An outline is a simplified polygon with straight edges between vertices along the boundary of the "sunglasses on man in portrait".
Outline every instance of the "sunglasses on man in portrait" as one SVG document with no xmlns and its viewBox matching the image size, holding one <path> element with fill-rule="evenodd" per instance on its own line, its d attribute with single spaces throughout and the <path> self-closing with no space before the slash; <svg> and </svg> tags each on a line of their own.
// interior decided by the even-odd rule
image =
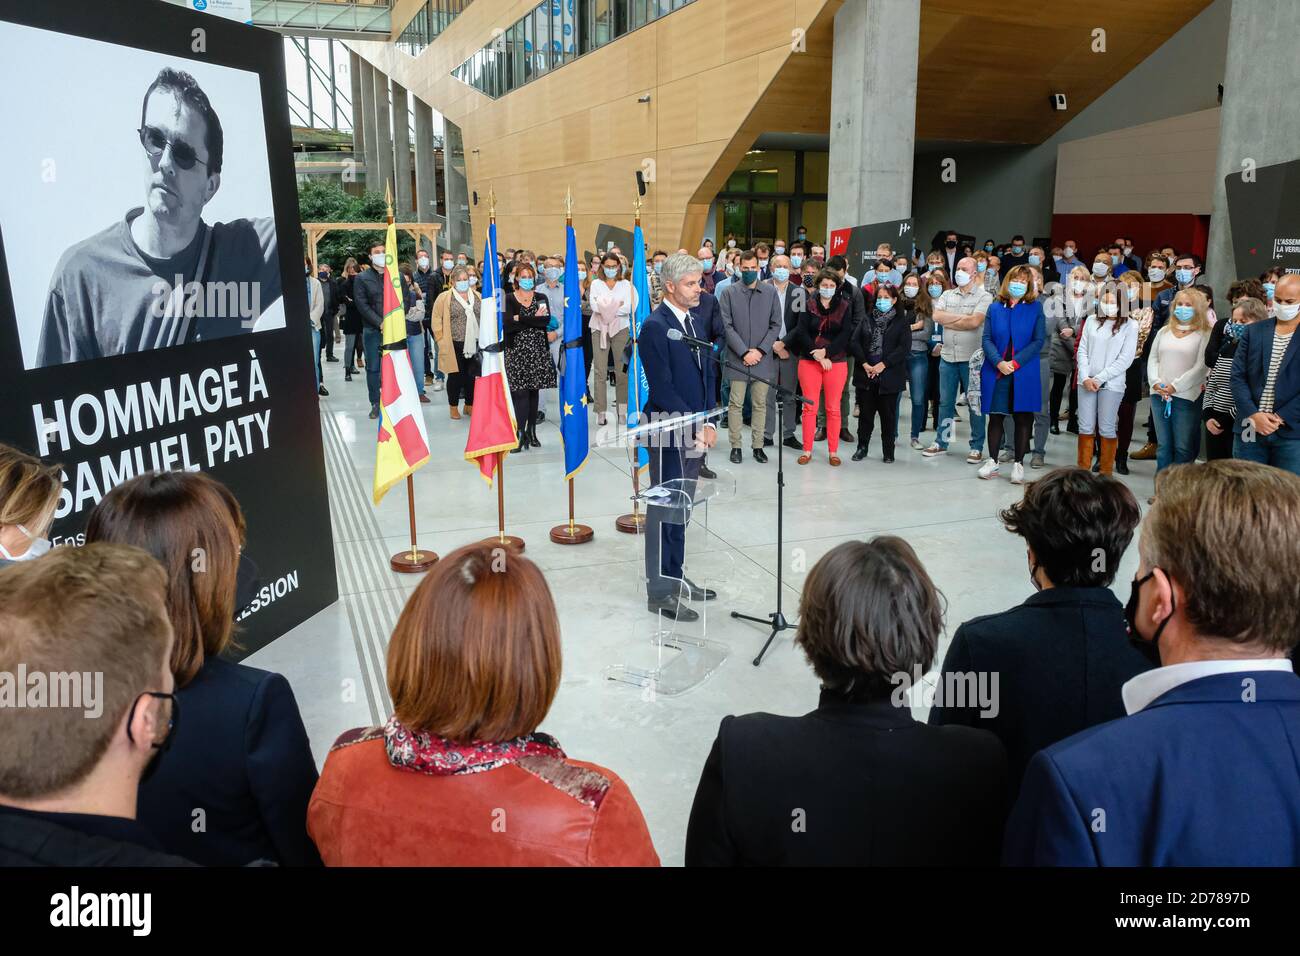
<svg viewBox="0 0 1300 956">
<path fill-rule="evenodd" d="M 171 148 L 172 159 L 179 168 L 186 170 L 192 169 L 196 162 L 207 165 L 206 161 L 200 160 L 194 148 L 183 140 L 170 139 L 156 127 L 145 125 L 138 130 L 140 141 L 149 156 L 153 158 L 159 157 L 167 147 Z"/>
</svg>

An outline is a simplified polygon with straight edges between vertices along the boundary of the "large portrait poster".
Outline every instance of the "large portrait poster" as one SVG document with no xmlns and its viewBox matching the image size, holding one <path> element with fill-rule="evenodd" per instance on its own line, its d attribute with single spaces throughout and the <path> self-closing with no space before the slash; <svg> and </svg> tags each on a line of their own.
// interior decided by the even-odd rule
<svg viewBox="0 0 1300 956">
<path fill-rule="evenodd" d="M 116 484 L 147 471 L 188 469 L 208 472 L 231 488 L 244 510 L 248 531 L 245 554 L 259 581 L 242 613 L 237 639 L 242 654 L 251 653 L 337 598 L 280 39 L 277 35 L 152 0 L 68 0 L 47 4 L 0 0 L 0 81 L 11 92 L 7 141 L 0 160 L 0 378 L 0 440 L 62 465 L 66 480 L 51 537 L 56 545 L 78 546 L 89 510 Z"/>
<path fill-rule="evenodd" d="M 1245 178 L 1238 172 L 1225 177 L 1225 185 L 1233 249 L 1237 276 L 1252 276 L 1273 268 L 1300 273 L 1300 160 L 1255 168 L 1253 177 Z"/>
</svg>

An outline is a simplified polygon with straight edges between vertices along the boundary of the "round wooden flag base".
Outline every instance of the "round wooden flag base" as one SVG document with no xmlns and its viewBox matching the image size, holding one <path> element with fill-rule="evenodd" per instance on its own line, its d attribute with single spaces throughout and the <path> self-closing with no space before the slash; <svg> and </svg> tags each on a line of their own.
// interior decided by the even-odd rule
<svg viewBox="0 0 1300 956">
<path fill-rule="evenodd" d="M 618 517 L 615 523 L 616 529 L 621 532 L 631 534 L 638 534 L 643 529 L 645 521 L 645 516 L 642 512 L 641 513 L 625 514 Z"/>
<path fill-rule="evenodd" d="M 522 553 L 525 549 L 525 543 L 523 539 L 517 536 L 511 535 L 495 535 L 484 540 L 484 542 L 496 545 L 510 547 Z"/>
<path fill-rule="evenodd" d="M 575 545 L 590 542 L 594 537 L 594 530 L 588 525 L 566 523 L 553 527 L 550 531 L 549 535 L 552 542 L 563 545 Z"/>
<path fill-rule="evenodd" d="M 427 571 L 439 560 L 439 556 L 434 552 L 422 549 L 414 551 L 408 548 L 390 557 L 390 566 L 393 571 L 404 573 L 419 573 Z"/>
</svg>

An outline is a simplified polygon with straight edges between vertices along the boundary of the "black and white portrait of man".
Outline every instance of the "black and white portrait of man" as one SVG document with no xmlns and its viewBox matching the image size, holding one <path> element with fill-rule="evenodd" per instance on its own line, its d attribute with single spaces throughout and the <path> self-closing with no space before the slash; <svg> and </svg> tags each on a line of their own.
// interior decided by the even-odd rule
<svg viewBox="0 0 1300 956">
<path fill-rule="evenodd" d="M 45 306 L 36 364 L 47 366 L 166 347 L 252 331 L 264 308 L 281 297 L 274 224 L 271 217 L 208 223 L 202 212 L 222 187 L 224 137 L 220 118 L 208 95 L 189 73 L 165 66 L 143 92 L 137 135 L 143 186 L 143 205 L 129 208 L 117 222 L 66 249 L 55 269 Z"/>
</svg>

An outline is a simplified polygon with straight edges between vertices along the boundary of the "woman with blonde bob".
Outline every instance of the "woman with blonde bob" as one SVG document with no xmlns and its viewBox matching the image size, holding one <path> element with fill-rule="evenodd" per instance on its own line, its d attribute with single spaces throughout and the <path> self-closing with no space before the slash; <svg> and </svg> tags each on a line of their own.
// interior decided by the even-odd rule
<svg viewBox="0 0 1300 956">
<path fill-rule="evenodd" d="M 555 606 L 541 570 L 519 553 L 490 541 L 465 546 L 440 560 L 411 595 L 394 629 L 387 653 L 387 681 L 395 712 L 383 726 L 346 731 L 332 747 L 308 811 L 308 828 L 328 866 L 657 866 L 659 862 L 640 809 L 624 781 L 606 768 L 569 758 L 556 739 L 539 731 L 561 681 L 560 631 Z"/>
<path fill-rule="evenodd" d="M 62 489 L 61 466 L 45 465 L 37 458 L 12 447 L 0 445 L 0 567 L 12 562 L 34 559 L 49 551 L 51 546 L 47 537 Z"/>
<path fill-rule="evenodd" d="M 1170 305 L 1170 321 L 1157 332 L 1153 340 L 1147 365 L 1154 423 L 1158 442 L 1157 473 L 1172 464 L 1194 462 L 1199 450 L 1201 426 L 1202 388 L 1210 372 L 1203 359 L 1211 328 L 1208 316 L 1208 304 L 1202 292 L 1190 288 L 1178 291 Z"/>
</svg>

